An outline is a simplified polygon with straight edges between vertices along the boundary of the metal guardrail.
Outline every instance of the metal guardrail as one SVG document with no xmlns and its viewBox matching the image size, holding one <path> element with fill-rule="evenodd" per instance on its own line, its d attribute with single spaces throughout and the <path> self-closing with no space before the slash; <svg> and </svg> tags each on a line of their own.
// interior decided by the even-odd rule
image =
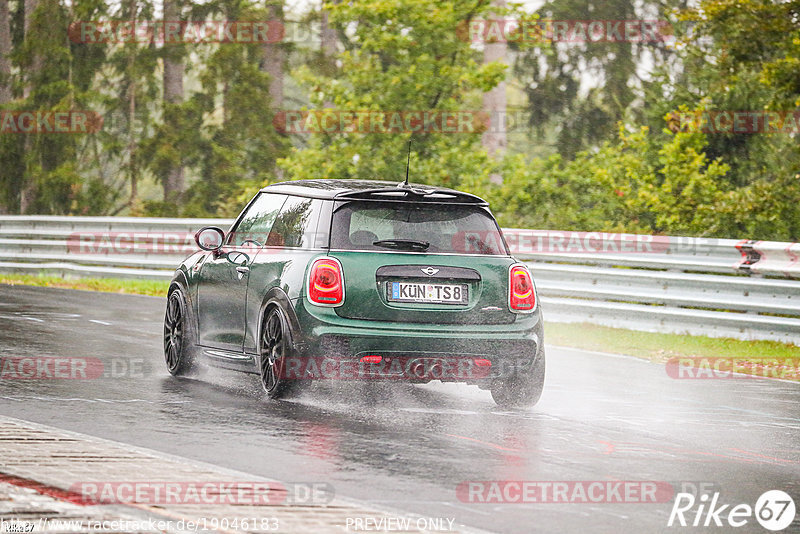
<svg viewBox="0 0 800 534">
<path fill-rule="evenodd" d="M 0 272 L 33 273 L 45 272 L 61 276 L 67 276 L 162 279 L 169 280 L 180 261 L 197 249 L 193 239 L 193 233 L 203 226 L 216 225 L 227 229 L 233 221 L 227 219 L 184 219 L 120 217 L 20 216 L 0 216 Z"/>
<path fill-rule="evenodd" d="M 546 318 L 558 322 L 584 321 L 602 325 L 640 330 L 750 339 L 769 339 L 800 344 L 800 281 L 787 279 L 792 273 L 792 256 L 771 254 L 767 264 L 762 249 L 793 250 L 794 244 L 755 242 L 741 240 L 576 232 L 521 230 L 503 230 L 510 245 L 517 245 L 516 256 L 530 264 L 541 297 Z"/>
<path fill-rule="evenodd" d="M 738 240 L 582 232 L 566 232 L 507 229 L 503 232 L 516 257 L 531 265 L 545 315 L 550 322 L 586 322 L 630 329 L 752 339 L 770 339 L 800 344 L 800 281 L 787 278 L 800 275 L 800 244 Z M 196 249 L 192 235 L 203 226 L 213 225 L 228 228 L 230 219 L 189 219 L 23 216 L 0 216 L 0 272 L 45 273 L 69 277 L 97 277 L 169 279 L 180 261 Z"/>
</svg>

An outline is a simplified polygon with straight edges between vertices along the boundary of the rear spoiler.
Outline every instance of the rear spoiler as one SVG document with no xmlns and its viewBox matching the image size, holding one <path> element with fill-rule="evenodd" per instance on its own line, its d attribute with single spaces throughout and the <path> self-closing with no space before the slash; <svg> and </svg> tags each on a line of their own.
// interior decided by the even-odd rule
<svg viewBox="0 0 800 534">
<path fill-rule="evenodd" d="M 341 200 L 384 201 L 415 202 L 420 202 L 457 205 L 488 206 L 488 202 L 472 194 L 452 190 L 440 189 L 429 189 L 412 186 L 398 186 L 345 192 L 335 195 L 334 199 Z"/>
</svg>

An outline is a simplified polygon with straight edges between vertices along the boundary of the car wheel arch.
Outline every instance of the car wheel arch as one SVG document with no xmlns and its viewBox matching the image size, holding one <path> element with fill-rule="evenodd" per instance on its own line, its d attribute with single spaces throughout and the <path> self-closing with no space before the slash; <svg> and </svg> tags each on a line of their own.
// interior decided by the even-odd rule
<svg viewBox="0 0 800 534">
<path fill-rule="evenodd" d="M 270 309 L 275 308 L 280 309 L 288 324 L 289 331 L 286 333 L 289 337 L 291 346 L 295 348 L 295 344 L 301 333 L 299 321 L 291 301 L 286 293 L 280 288 L 275 287 L 269 290 L 264 297 L 259 311 L 256 334 L 256 352 L 260 359 L 261 343 L 261 332 L 266 316 Z"/>
<path fill-rule="evenodd" d="M 195 300 L 189 289 L 190 285 L 185 273 L 179 269 L 170 283 L 166 296 L 168 298 L 175 288 L 180 289 L 183 293 L 187 305 L 188 315 L 192 323 L 192 331 L 194 339 L 192 339 L 192 345 L 197 346 L 199 339 L 198 340 L 199 330 L 198 311 L 195 305 Z"/>
</svg>

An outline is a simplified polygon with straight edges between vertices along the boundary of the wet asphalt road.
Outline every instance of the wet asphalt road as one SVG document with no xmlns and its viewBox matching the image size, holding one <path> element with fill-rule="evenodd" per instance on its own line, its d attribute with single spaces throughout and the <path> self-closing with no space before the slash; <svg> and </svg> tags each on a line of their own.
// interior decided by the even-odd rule
<svg viewBox="0 0 800 534">
<path fill-rule="evenodd" d="M 488 393 L 474 387 L 446 384 L 365 388 L 343 383 L 315 385 L 296 399 L 278 402 L 262 398 L 256 377 L 214 369 L 199 379 L 172 379 L 163 366 L 160 328 L 166 301 L 158 298 L 0 285 L 0 356 L 66 356 L 116 359 L 120 377 L 91 380 L 0 380 L 0 414 L 145 447 L 283 481 L 314 481 L 331 483 L 338 494 L 386 508 L 440 518 L 455 518 L 459 524 L 495 532 L 767 532 L 751 517 L 743 528 L 666 528 L 672 502 L 649 504 L 477 504 L 458 500 L 456 485 L 466 481 L 662 481 L 687 488 L 702 483 L 720 493 L 720 503 L 754 505 L 759 495 L 772 488 L 787 491 L 800 506 L 800 385 L 772 380 L 675 380 L 668 377 L 663 366 L 635 359 L 551 347 L 548 351 L 548 376 L 542 401 L 528 412 L 497 409 Z M 145 362 L 132 376 L 119 364 L 127 358 Z M 785 532 L 800 532 L 800 510 L 793 524 Z"/>
</svg>

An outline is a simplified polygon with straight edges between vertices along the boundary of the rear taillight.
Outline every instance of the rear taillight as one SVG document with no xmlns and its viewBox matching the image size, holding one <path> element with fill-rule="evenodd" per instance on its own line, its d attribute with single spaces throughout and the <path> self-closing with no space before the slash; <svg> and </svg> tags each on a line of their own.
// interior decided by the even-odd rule
<svg viewBox="0 0 800 534">
<path fill-rule="evenodd" d="M 509 273 L 509 306 L 512 311 L 519 312 L 530 312 L 534 310 L 536 306 L 536 296 L 533 281 L 530 273 L 524 265 L 517 264 L 511 267 Z"/>
<path fill-rule="evenodd" d="M 342 267 L 338 260 L 331 258 L 321 258 L 314 261 L 310 270 L 308 282 L 308 297 L 311 302 L 318 305 L 327 306 L 337 306 L 342 304 L 344 300 L 344 291 L 343 272 Z"/>
</svg>

